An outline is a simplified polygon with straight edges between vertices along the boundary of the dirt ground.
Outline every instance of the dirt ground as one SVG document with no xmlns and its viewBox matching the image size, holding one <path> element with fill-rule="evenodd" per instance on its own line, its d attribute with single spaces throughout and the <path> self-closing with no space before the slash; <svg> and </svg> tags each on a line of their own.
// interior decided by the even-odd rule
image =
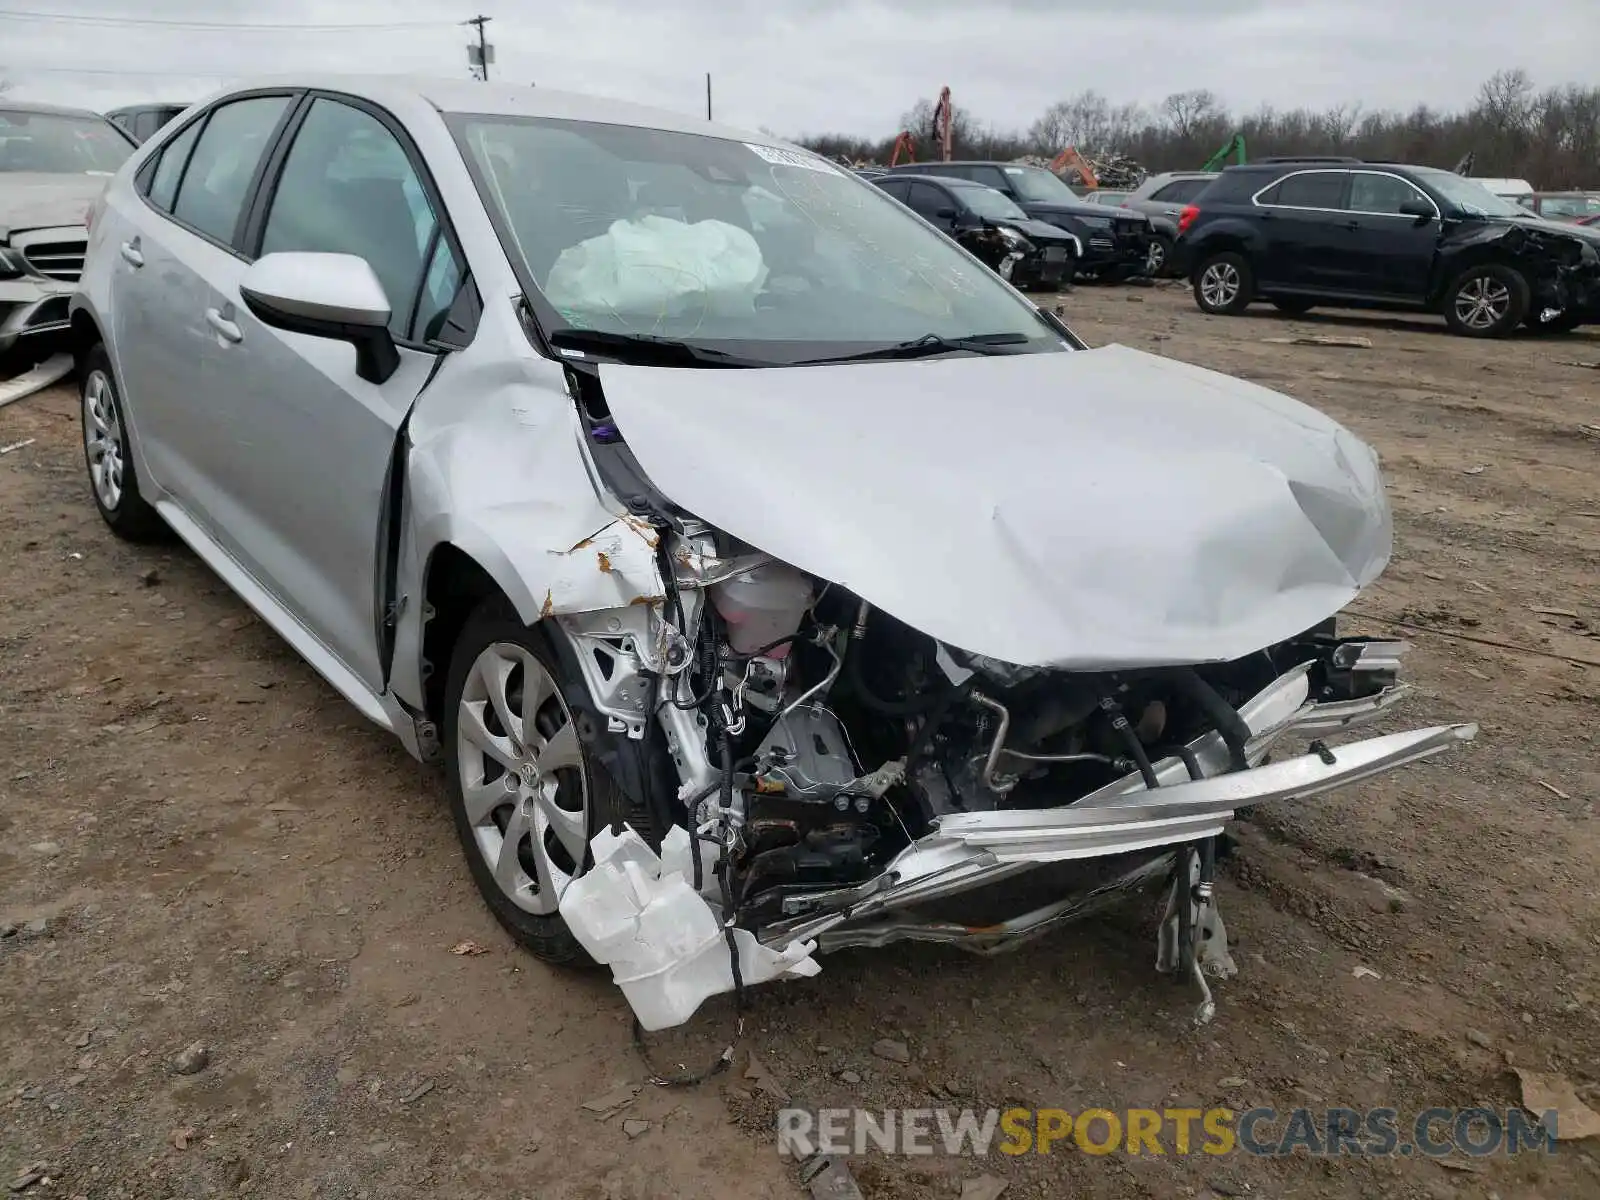
<svg viewBox="0 0 1600 1200">
<path fill-rule="evenodd" d="M 694 1089 L 653 1088 L 630 1040 L 626 1004 L 603 975 L 551 970 L 514 949 L 475 897 L 434 776 L 367 725 L 185 550 L 127 548 L 103 529 L 86 491 L 74 394 L 60 387 L 0 411 L 0 445 L 37 439 L 0 457 L 0 1108 L 0 1183 L 49 1164 L 28 1196 L 545 1197 L 590 1200 L 801 1196 L 793 1166 L 774 1151 L 773 1096 L 745 1073 L 749 1050 L 796 1099 L 820 1105 L 1130 1107 L 1509 1106 L 1519 1094 L 1512 1065 L 1560 1074 L 1600 1107 L 1600 841 L 1594 821 L 1600 693 L 1600 436 L 1600 370 L 1600 333 L 1482 344 L 1446 336 L 1438 322 L 1370 316 L 1207 318 L 1180 288 L 1081 289 L 1060 301 L 1079 333 L 1231 372 L 1318 405 L 1378 446 L 1386 467 L 1398 526 L 1394 564 L 1357 606 L 1367 631 L 1406 634 L 1417 691 L 1389 727 L 1478 720 L 1478 742 L 1388 778 L 1237 823 L 1240 847 L 1219 890 L 1242 974 L 1217 986 L 1217 1021 L 1195 1031 L 1191 989 L 1156 978 L 1149 930 L 1133 917 L 1069 929 L 1019 955 L 986 960 L 928 946 L 832 955 L 817 979 L 755 994 L 736 1068 Z M 965 1177 L 996 1175 L 1012 1197 L 1557 1198 L 1600 1196 L 1600 1142 L 1562 1142 L 1560 1153 L 1467 1163 L 1406 1159 L 1095 1156 L 1069 1149 L 1016 1159 L 865 1158 L 854 1165 L 867 1200 L 954 1199 Z M 658 1048 L 661 1063 L 707 1060 L 730 1034 L 724 1006 Z M 1366 350 L 1270 343 L 1293 333 L 1361 334 Z M 883 1037 L 906 1043 L 910 1063 L 883 1061 L 871 1049 Z M 176 1058 L 198 1041 L 207 1064 L 181 1075 Z"/>
</svg>

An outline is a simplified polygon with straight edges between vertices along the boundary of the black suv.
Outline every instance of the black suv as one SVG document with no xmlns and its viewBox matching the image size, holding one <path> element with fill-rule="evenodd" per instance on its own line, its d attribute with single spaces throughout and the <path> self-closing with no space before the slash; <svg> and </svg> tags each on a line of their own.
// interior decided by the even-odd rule
<svg viewBox="0 0 1600 1200">
<path fill-rule="evenodd" d="M 951 176 L 983 184 L 1006 195 L 1031 218 L 1051 224 L 1077 236 L 1083 248 L 1078 270 L 1114 282 L 1145 272 L 1152 231 L 1149 218 L 1140 212 L 1086 203 L 1049 169 L 1014 163 L 964 161 L 906 164 L 892 168 L 889 175 L 904 174 Z"/>
<path fill-rule="evenodd" d="M 870 181 L 955 240 L 1020 289 L 1036 286 L 1055 287 L 1072 279 L 1075 264 L 1083 250 L 1076 236 L 1056 226 L 1033 219 L 1011 201 L 991 188 L 960 178 L 896 174 L 877 176 Z"/>
<path fill-rule="evenodd" d="M 1453 332 L 1474 337 L 1503 337 L 1520 325 L 1561 332 L 1600 319 L 1600 231 L 1542 220 L 1468 179 L 1445 170 L 1344 158 L 1269 159 L 1227 169 L 1181 214 L 1177 261 L 1192 281 L 1197 305 L 1208 313 L 1237 314 L 1255 300 L 1268 300 L 1285 313 L 1302 314 L 1318 304 L 1348 307 L 1440 312 Z"/>
</svg>

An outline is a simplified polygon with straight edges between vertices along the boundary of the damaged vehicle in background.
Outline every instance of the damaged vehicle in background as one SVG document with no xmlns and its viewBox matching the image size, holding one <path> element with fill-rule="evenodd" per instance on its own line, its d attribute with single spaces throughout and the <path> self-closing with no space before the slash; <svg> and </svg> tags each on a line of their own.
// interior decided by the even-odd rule
<svg viewBox="0 0 1600 1200">
<path fill-rule="evenodd" d="M 90 493 L 114 533 L 139 540 L 172 528 L 343 695 L 420 759 L 442 762 L 469 871 L 495 917 L 541 958 L 606 963 L 645 1029 L 683 1023 L 709 995 L 819 971 L 816 953 L 921 938 L 986 952 L 1011 948 L 1126 896 L 1164 894 L 1157 965 L 1194 982 L 1210 1015 L 1207 974 L 1231 971 L 1214 886 L 1219 835 L 1236 808 L 1313 796 L 1433 755 L 1475 736 L 1474 725 L 1438 725 L 1294 752 L 1289 741 L 1343 733 L 1392 709 L 1404 644 L 1339 631 L 1336 615 L 1388 562 L 1392 526 L 1375 453 L 1330 418 L 1260 386 L 1119 346 L 1094 349 L 873 185 L 802 149 L 697 119 L 553 91 L 454 81 L 314 78 L 220 94 L 158 133 L 115 178 L 95 216 L 87 270 L 73 305 Z"/>
<path fill-rule="evenodd" d="M 890 175 L 925 175 L 964 179 L 986 185 L 1006 196 L 1031 218 L 1056 226 L 1078 238 L 1083 249 L 1078 266 L 1080 274 L 1107 282 L 1121 282 L 1147 272 L 1154 232 L 1149 217 L 1133 210 L 1087 202 L 1050 169 L 1028 165 L 996 162 L 956 161 L 900 165 L 891 169 Z"/>
<path fill-rule="evenodd" d="M 90 206 L 115 171 L 133 153 L 133 140 L 104 118 L 88 111 L 0 100 L 0 360 L 16 349 L 20 340 L 60 332 L 66 329 L 70 297 L 82 268 L 87 238 L 85 219 Z"/>
<path fill-rule="evenodd" d="M 1474 337 L 1502 337 L 1523 326 L 1538 332 L 1566 332 L 1600 318 L 1600 235 L 1585 227 L 1540 219 L 1512 201 L 1492 194 L 1479 181 L 1434 168 L 1367 162 L 1352 158 L 1271 159 L 1225 169 L 1182 213 L 1175 257 L 1192 280 L 1197 306 L 1207 313 L 1238 314 L 1259 299 L 1290 315 L 1302 315 L 1315 306 L 1439 312 L 1453 333 Z"/>
<path fill-rule="evenodd" d="M 1077 261 L 1082 258 L 1082 244 L 1074 235 L 1047 223 L 1032 219 L 1002 194 L 986 186 L 962 179 L 919 176 L 883 175 L 872 179 L 874 184 L 950 236 L 1018 288 L 1041 287 L 1054 288 L 1071 281 Z"/>
</svg>

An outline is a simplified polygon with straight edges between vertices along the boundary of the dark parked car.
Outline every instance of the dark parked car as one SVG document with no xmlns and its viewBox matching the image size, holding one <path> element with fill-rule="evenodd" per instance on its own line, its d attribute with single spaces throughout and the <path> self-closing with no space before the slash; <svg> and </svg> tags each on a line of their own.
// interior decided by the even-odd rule
<svg viewBox="0 0 1600 1200">
<path fill-rule="evenodd" d="M 154 103 L 150 104 L 126 106 L 108 111 L 106 117 L 123 129 L 138 143 L 142 143 L 167 123 L 187 109 L 188 103 Z"/>
<path fill-rule="evenodd" d="M 1542 330 L 1565 331 L 1600 318 L 1600 231 L 1540 219 L 1515 203 L 1495 196 L 1473 180 L 1440 169 L 1349 159 L 1267 160 L 1227 169 L 1182 213 L 1177 258 L 1192 280 L 1196 302 L 1206 313 L 1239 313 L 1255 300 L 1266 300 L 1287 313 L 1302 314 L 1316 305 L 1439 312 L 1454 333 L 1478 337 L 1501 337 L 1523 324 Z"/>
<path fill-rule="evenodd" d="M 1121 208 L 1087 203 L 1048 169 L 1013 163 L 965 161 L 961 162 L 915 164 L 892 168 L 891 175 L 900 173 L 962 178 L 986 185 L 1006 195 L 1030 216 L 1075 234 L 1084 248 L 1079 270 L 1114 282 L 1144 272 L 1152 231 L 1150 221 L 1142 214 Z"/>
<path fill-rule="evenodd" d="M 1080 239 L 1057 226 L 1033 219 L 1004 195 L 989 187 L 963 179 L 893 173 L 873 178 L 871 182 L 950 236 L 1016 286 L 1055 286 L 1070 280 L 1083 251 Z"/>
</svg>

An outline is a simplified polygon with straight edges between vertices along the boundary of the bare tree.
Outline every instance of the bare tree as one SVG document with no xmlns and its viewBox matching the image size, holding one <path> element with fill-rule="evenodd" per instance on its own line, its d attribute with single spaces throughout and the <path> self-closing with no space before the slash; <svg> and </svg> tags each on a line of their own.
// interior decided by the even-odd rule
<svg viewBox="0 0 1600 1200">
<path fill-rule="evenodd" d="M 1168 124 L 1178 138 L 1187 141 L 1197 132 L 1200 125 L 1215 119 L 1223 111 L 1217 96 L 1209 90 L 1200 89 L 1170 94 L 1163 102 L 1162 109 Z"/>
</svg>

